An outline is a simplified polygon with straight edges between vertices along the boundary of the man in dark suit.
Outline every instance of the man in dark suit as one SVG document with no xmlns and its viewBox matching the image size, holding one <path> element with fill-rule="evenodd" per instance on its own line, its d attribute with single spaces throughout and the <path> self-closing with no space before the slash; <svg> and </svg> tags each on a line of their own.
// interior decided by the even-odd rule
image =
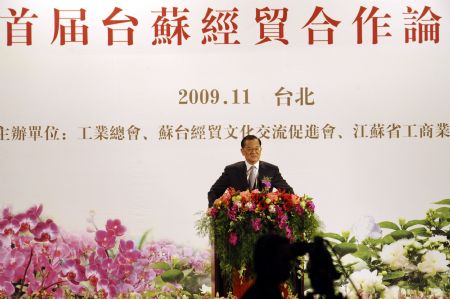
<svg viewBox="0 0 450 299">
<path fill-rule="evenodd" d="M 270 189 L 274 188 L 288 192 L 294 193 L 293 189 L 289 185 L 282 177 L 277 166 L 266 162 L 260 161 L 261 151 L 261 140 L 253 135 L 246 135 L 241 142 L 241 154 L 245 157 L 245 161 L 239 162 L 226 166 L 224 171 L 217 181 L 213 185 L 208 193 L 209 208 L 211 207 L 216 199 L 222 196 L 227 188 L 231 187 L 241 191 L 257 189 L 262 189 L 265 187 L 261 180 L 266 177 L 270 179 L 271 187 Z M 215 292 L 222 296 L 226 296 L 225 289 L 225 285 L 219 265 L 218 257 L 213 265 Z"/>
<path fill-rule="evenodd" d="M 271 188 L 275 188 L 287 192 L 292 193 L 294 192 L 292 188 L 282 177 L 277 166 L 260 160 L 261 152 L 261 140 L 253 135 L 246 135 L 241 142 L 241 154 L 245 157 L 245 161 L 239 162 L 226 166 L 224 171 L 217 181 L 213 185 L 208 193 L 209 207 L 213 204 L 216 199 L 223 195 L 223 194 L 227 188 L 232 187 L 240 191 L 257 189 L 261 190 L 264 186 L 261 180 L 266 177 L 270 179 Z"/>
</svg>

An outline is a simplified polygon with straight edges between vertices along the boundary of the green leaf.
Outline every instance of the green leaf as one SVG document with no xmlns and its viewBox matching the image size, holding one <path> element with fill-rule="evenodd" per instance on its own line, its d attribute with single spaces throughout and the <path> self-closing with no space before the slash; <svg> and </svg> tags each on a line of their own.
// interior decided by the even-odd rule
<svg viewBox="0 0 450 299">
<path fill-rule="evenodd" d="M 437 209 L 434 211 L 442 213 L 442 212 L 446 213 L 444 212 L 448 212 L 450 211 L 450 207 L 441 207 Z"/>
<path fill-rule="evenodd" d="M 182 271 L 184 276 L 185 277 L 189 276 L 193 271 L 193 268 L 189 268 L 191 269 L 187 269 Z"/>
<path fill-rule="evenodd" d="M 443 200 L 436 202 L 433 203 L 435 204 L 446 205 L 450 205 L 450 199 L 443 199 Z"/>
<path fill-rule="evenodd" d="M 412 229 L 409 231 L 411 232 L 416 236 L 430 236 L 430 235 L 425 227 L 420 227 Z"/>
<path fill-rule="evenodd" d="M 435 211 L 440 214 L 438 215 L 442 218 L 450 218 L 450 208 L 448 207 L 442 207 L 440 208 L 439 208 L 435 210 Z"/>
<path fill-rule="evenodd" d="M 144 244 L 147 237 L 151 230 L 146 230 L 141 237 L 138 243 L 138 245 L 137 249 L 141 250 Z"/>
<path fill-rule="evenodd" d="M 396 224 L 392 222 L 388 221 L 383 221 L 377 224 L 382 228 L 390 229 L 395 230 L 400 230 L 400 227 Z"/>
<path fill-rule="evenodd" d="M 347 254 L 356 252 L 357 250 L 358 249 L 356 244 L 344 242 L 339 244 L 338 244 L 335 246 L 333 248 L 340 257 L 341 255 L 341 257 Z"/>
<path fill-rule="evenodd" d="M 150 267 L 154 269 L 159 269 L 166 270 L 166 271 L 171 269 L 170 265 L 164 262 L 159 262 L 155 263 L 152 263 Z"/>
<path fill-rule="evenodd" d="M 418 225 L 426 225 L 426 220 L 410 220 L 412 221 L 408 221 L 404 226 L 405 230 L 406 229 L 413 226 Z"/>
<path fill-rule="evenodd" d="M 165 283 L 162 279 L 160 275 L 158 275 L 154 280 L 154 282 L 156 286 L 160 286 L 160 287 L 164 285 L 165 285 Z"/>
<path fill-rule="evenodd" d="M 364 245 L 358 245 L 357 247 L 357 251 L 353 253 L 354 256 L 362 259 L 366 261 L 370 259 L 370 257 L 375 256 L 377 255 L 368 247 Z"/>
<path fill-rule="evenodd" d="M 345 242 L 344 236 L 343 238 L 341 235 L 334 233 L 324 233 L 323 232 L 322 237 L 327 238 L 331 238 L 337 240 L 341 242 Z"/>
<path fill-rule="evenodd" d="M 158 294 L 158 292 L 156 291 L 149 291 L 151 290 L 147 291 L 144 294 L 145 298 L 153 298 L 157 296 Z"/>
<path fill-rule="evenodd" d="M 395 240 L 390 234 L 382 238 L 383 243 L 386 244 L 390 244 L 396 241 Z"/>
<path fill-rule="evenodd" d="M 414 235 L 411 231 L 401 230 L 396 230 L 390 234 L 394 240 L 406 239 L 413 238 L 414 236 Z"/>
<path fill-rule="evenodd" d="M 184 275 L 183 272 L 177 269 L 171 269 L 161 274 L 161 277 L 163 281 L 168 282 L 177 282 L 183 279 Z"/>
<path fill-rule="evenodd" d="M 173 268 L 177 268 L 179 263 L 180 263 L 181 259 L 177 257 L 173 256 L 171 259 L 171 263 Z"/>
<path fill-rule="evenodd" d="M 385 275 L 383 276 L 383 280 L 390 280 L 397 279 L 401 278 L 405 276 L 405 272 L 401 271 L 395 271 L 393 272 L 389 272 Z"/>
</svg>

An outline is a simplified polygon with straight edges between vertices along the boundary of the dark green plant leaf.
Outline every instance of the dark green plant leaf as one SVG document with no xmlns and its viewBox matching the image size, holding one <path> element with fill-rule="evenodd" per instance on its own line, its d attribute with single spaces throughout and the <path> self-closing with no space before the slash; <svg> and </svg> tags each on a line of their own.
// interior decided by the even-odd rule
<svg viewBox="0 0 450 299">
<path fill-rule="evenodd" d="M 174 283 L 172 282 L 177 282 L 183 279 L 184 275 L 183 272 L 177 269 L 171 269 L 161 274 L 162 281 Z"/>
<path fill-rule="evenodd" d="M 143 234 L 139 241 L 137 249 L 141 250 L 144 244 L 147 237 L 151 230 L 146 230 Z"/>
<path fill-rule="evenodd" d="M 170 265 L 164 262 L 159 262 L 151 264 L 150 268 L 157 269 L 166 270 L 166 271 L 171 269 Z"/>
<path fill-rule="evenodd" d="M 388 221 L 383 221 L 377 224 L 382 228 L 390 229 L 395 230 L 400 230 L 400 227 L 396 224 L 392 222 Z"/>
<path fill-rule="evenodd" d="M 189 268 L 191 269 L 187 269 L 182 271 L 184 276 L 185 277 L 189 276 L 193 271 L 193 268 Z"/>
<path fill-rule="evenodd" d="M 404 226 L 405 230 L 406 229 L 413 226 L 418 225 L 426 225 L 426 220 L 410 220 L 412 221 L 408 221 Z"/>
<path fill-rule="evenodd" d="M 397 279 L 401 278 L 405 276 L 405 272 L 401 271 L 392 271 L 394 272 L 390 272 L 383 276 L 383 280 L 390 280 Z"/>
<path fill-rule="evenodd" d="M 443 207 L 439 208 L 435 210 L 438 214 L 440 218 L 450 218 L 450 208 L 448 207 Z"/>
<path fill-rule="evenodd" d="M 411 232 L 416 236 L 430 236 L 430 235 L 425 227 L 420 227 L 412 229 L 409 231 Z"/>
<path fill-rule="evenodd" d="M 414 236 L 414 235 L 411 231 L 401 230 L 396 230 L 390 234 L 395 240 L 406 239 L 413 238 Z"/>
<path fill-rule="evenodd" d="M 358 245 L 357 247 L 357 251 L 353 253 L 354 256 L 362 259 L 366 261 L 368 261 L 372 256 L 376 256 L 376 253 L 374 252 L 368 247 L 364 245 Z"/>
<path fill-rule="evenodd" d="M 435 204 L 446 205 L 450 205 L 450 199 L 443 199 L 443 200 L 436 202 L 433 203 Z"/>
<path fill-rule="evenodd" d="M 344 236 L 343 238 L 341 235 L 334 233 L 325 233 L 321 234 L 323 236 L 321 237 L 327 238 L 331 238 L 337 240 L 341 242 L 345 242 Z"/>
<path fill-rule="evenodd" d="M 334 246 L 333 248 L 340 257 L 341 257 L 347 254 L 356 252 L 357 250 L 358 249 L 356 244 L 344 242 Z"/>
<path fill-rule="evenodd" d="M 386 235 L 386 236 L 382 238 L 383 243 L 386 244 L 390 244 L 396 241 L 395 240 L 391 235 Z"/>
</svg>

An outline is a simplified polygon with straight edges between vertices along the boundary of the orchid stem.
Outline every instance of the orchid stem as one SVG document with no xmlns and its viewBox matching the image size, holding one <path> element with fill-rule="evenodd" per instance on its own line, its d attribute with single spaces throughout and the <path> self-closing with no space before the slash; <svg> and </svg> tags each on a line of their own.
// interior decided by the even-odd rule
<svg viewBox="0 0 450 299">
<path fill-rule="evenodd" d="M 20 298 L 21 295 L 24 294 L 24 290 L 23 289 L 25 284 L 27 271 L 28 271 L 29 267 L 30 266 L 33 255 L 33 247 L 31 247 L 29 260 L 28 261 L 21 284 L 20 290 L 18 294 L 17 293 L 17 298 Z"/>
</svg>

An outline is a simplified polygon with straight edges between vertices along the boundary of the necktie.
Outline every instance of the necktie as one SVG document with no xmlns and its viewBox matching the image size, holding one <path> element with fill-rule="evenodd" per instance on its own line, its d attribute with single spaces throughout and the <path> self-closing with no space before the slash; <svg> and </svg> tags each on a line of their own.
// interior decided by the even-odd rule
<svg viewBox="0 0 450 299">
<path fill-rule="evenodd" d="M 255 168 L 255 166 L 251 166 L 249 170 L 249 180 L 248 178 L 249 185 L 249 189 L 252 190 L 256 187 L 255 185 L 256 181 Z"/>
</svg>

